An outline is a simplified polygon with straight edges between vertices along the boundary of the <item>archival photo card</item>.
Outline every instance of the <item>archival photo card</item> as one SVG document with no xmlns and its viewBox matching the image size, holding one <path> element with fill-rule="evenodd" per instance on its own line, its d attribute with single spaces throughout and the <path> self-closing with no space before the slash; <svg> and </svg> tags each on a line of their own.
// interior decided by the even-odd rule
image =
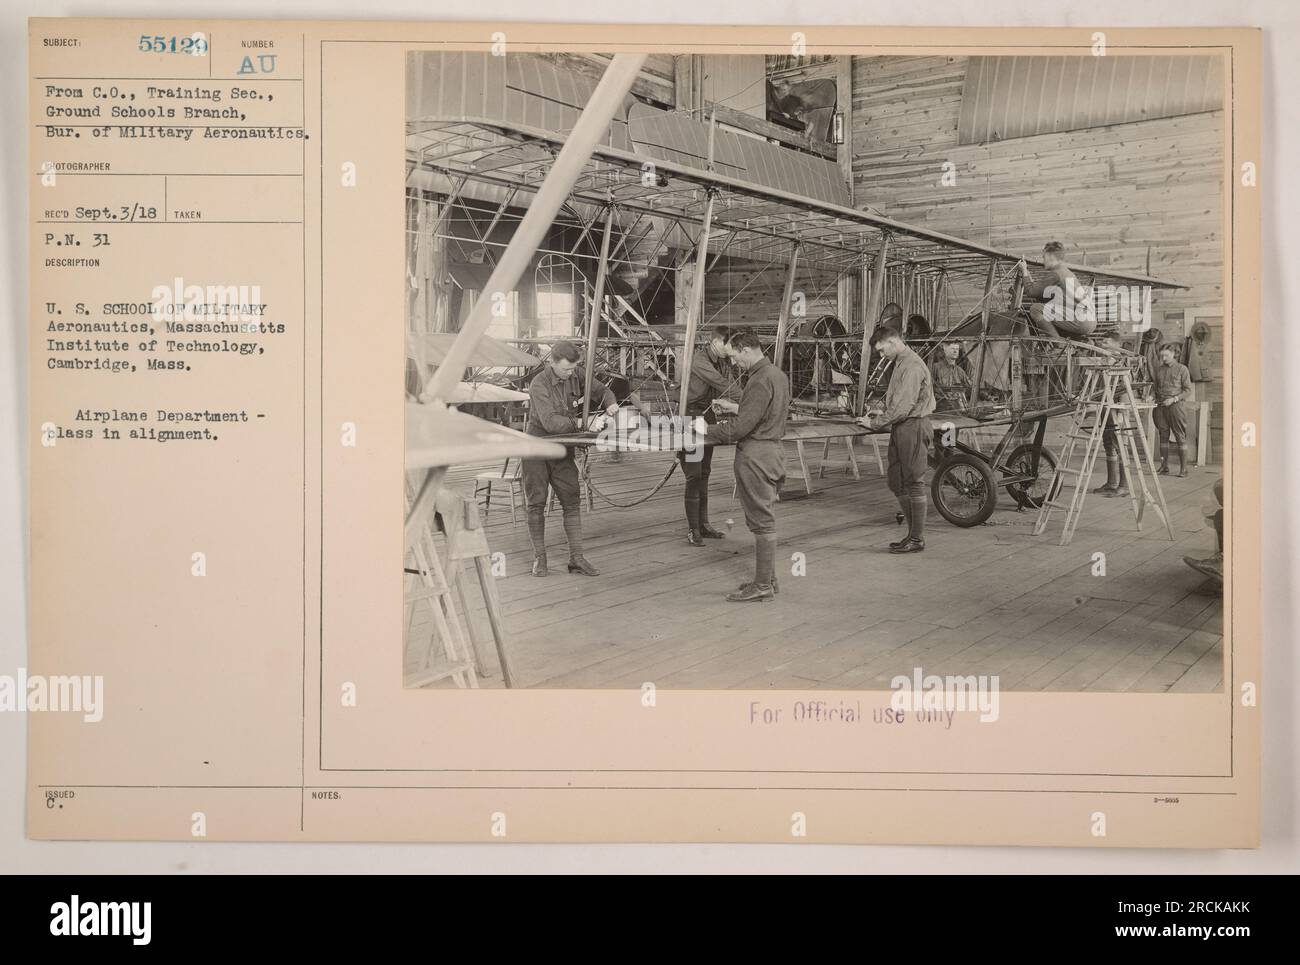
<svg viewBox="0 0 1300 965">
<path fill-rule="evenodd" d="M 1259 32 L 1247 29 L 872 29 L 47 19 L 30 21 L 30 327 L 32 622 L 29 664 L 0 693 L 31 710 L 27 832 L 34 838 L 286 841 L 713 841 L 1068 845 L 1078 847 L 1255 847 L 1259 834 Z"/>
</svg>

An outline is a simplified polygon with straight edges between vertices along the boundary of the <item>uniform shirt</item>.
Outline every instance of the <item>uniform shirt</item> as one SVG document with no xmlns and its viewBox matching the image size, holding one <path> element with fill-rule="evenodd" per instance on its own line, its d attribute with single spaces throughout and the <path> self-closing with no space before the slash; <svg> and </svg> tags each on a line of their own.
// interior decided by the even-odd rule
<svg viewBox="0 0 1300 965">
<path fill-rule="evenodd" d="M 541 371 L 534 377 L 529 386 L 530 402 L 526 430 L 530 434 L 538 436 L 580 432 L 584 427 L 580 424 L 585 383 L 585 373 L 581 367 L 575 368 L 567 378 L 559 378 L 549 364 L 544 364 Z M 603 411 L 617 401 L 609 388 L 593 379 L 592 398 L 594 411 Z"/>
<path fill-rule="evenodd" d="M 1192 384 L 1189 371 L 1186 365 L 1176 362 L 1167 365 L 1162 362 L 1156 369 L 1153 378 L 1157 402 L 1178 396 L 1184 401 L 1189 400 L 1192 393 Z"/>
<path fill-rule="evenodd" d="M 1055 268 L 1046 269 L 1046 273 L 1040 281 L 1030 278 L 1026 280 L 1023 291 L 1025 298 L 1041 302 L 1051 301 L 1055 293 L 1050 289 L 1059 289 L 1061 298 L 1067 293 L 1082 288 L 1073 272 L 1059 263 Z"/>
<path fill-rule="evenodd" d="M 777 367 L 764 358 L 748 369 L 748 376 L 739 404 L 739 412 L 731 422 L 710 426 L 707 439 L 718 444 L 736 443 L 745 440 L 779 441 L 784 437 L 790 400 L 789 380 Z"/>
<path fill-rule="evenodd" d="M 931 368 L 932 383 L 944 389 L 963 388 L 969 388 L 972 382 L 969 375 L 959 362 L 949 362 L 946 358 L 936 361 Z"/>
<path fill-rule="evenodd" d="M 687 401 L 687 415 L 703 415 L 715 398 L 725 398 L 736 401 L 740 393 L 739 387 L 729 371 L 731 365 L 724 359 L 715 359 L 710 347 L 692 352 L 692 358 Z"/>
<path fill-rule="evenodd" d="M 1071 315 L 1076 321 L 1095 321 L 1095 308 L 1091 289 L 1079 283 L 1073 272 L 1062 264 L 1057 264 L 1040 282 L 1030 279 L 1026 281 L 1023 291 L 1025 297 L 1052 306 L 1059 306 L 1060 310 Z"/>
<path fill-rule="evenodd" d="M 929 370 L 918 354 L 906 346 L 903 351 L 895 360 L 886 393 L 885 410 L 877 423 L 878 427 L 891 426 L 906 419 L 928 416 L 935 411 L 936 404 Z"/>
</svg>

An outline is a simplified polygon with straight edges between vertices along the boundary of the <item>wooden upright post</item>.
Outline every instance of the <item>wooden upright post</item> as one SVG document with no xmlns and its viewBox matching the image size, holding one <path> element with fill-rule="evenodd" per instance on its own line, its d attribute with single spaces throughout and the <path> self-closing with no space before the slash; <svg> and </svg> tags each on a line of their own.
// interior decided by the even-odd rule
<svg viewBox="0 0 1300 965">
<path fill-rule="evenodd" d="M 680 358 L 680 385 L 678 414 L 685 420 L 696 331 L 704 294 L 704 277 L 714 202 L 713 192 L 709 190 L 697 250 L 697 256 L 693 271 L 693 280 L 684 336 L 684 342 Z"/>
<path fill-rule="evenodd" d="M 1024 290 L 1024 278 L 1017 273 L 1017 277 L 1013 284 L 1010 307 L 1013 313 L 1019 310 L 1023 304 Z"/>
<path fill-rule="evenodd" d="M 607 206 L 596 279 L 588 325 L 586 354 L 582 429 L 586 430 L 589 424 L 590 414 L 590 399 L 593 385 L 596 345 L 606 278 L 612 224 L 614 219 L 613 205 Z"/>
<path fill-rule="evenodd" d="M 889 234 L 882 233 L 871 278 L 869 295 L 863 295 L 866 299 L 859 378 L 855 413 L 861 417 L 864 411 L 866 390 L 870 365 L 870 338 L 881 311 L 886 277 L 886 262 L 889 244 Z"/>
<path fill-rule="evenodd" d="M 995 280 L 997 264 L 997 259 L 990 259 L 981 305 L 981 317 L 980 338 L 978 360 L 975 370 L 970 403 L 972 408 L 978 403 L 980 391 L 983 380 L 983 368 L 986 356 L 986 342 L 989 324 L 990 306 L 990 301 Z"/>
<path fill-rule="evenodd" d="M 779 368 L 783 367 L 782 363 L 787 335 L 793 295 L 797 263 L 800 249 L 800 245 L 796 243 L 792 249 L 778 319 L 774 357 L 774 361 Z"/>
<path fill-rule="evenodd" d="M 916 269 L 915 265 L 909 265 L 905 272 L 904 293 L 902 303 L 902 317 L 901 322 L 902 334 L 906 335 L 915 295 L 916 281 Z"/>
<path fill-rule="evenodd" d="M 856 305 L 860 306 L 862 314 L 862 325 L 864 332 L 870 333 L 872 323 L 867 318 L 867 309 L 870 298 L 869 294 L 872 287 L 872 279 L 871 266 L 865 250 L 863 256 L 863 263 L 859 273 L 857 297 L 855 301 Z"/>
<path fill-rule="evenodd" d="M 837 146 L 837 160 L 840 167 L 841 175 L 848 189 L 848 194 L 851 204 L 855 194 L 854 190 L 852 166 L 853 122 L 852 99 L 852 56 L 838 57 L 836 82 L 837 97 L 836 110 L 844 115 L 844 142 Z"/>
<path fill-rule="evenodd" d="M 990 301 L 995 280 L 997 263 L 997 259 L 990 259 L 981 305 L 981 334 L 987 334 L 991 307 Z"/>
<path fill-rule="evenodd" d="M 697 325 L 703 306 L 705 273 L 708 253 L 708 245 L 714 206 L 714 191 L 710 188 L 707 193 L 705 209 L 699 237 L 693 274 L 693 281 L 684 337 L 684 343 L 680 359 L 680 382 L 678 414 L 684 422 L 687 414 L 687 404 Z M 707 166 L 712 172 L 714 154 L 715 118 L 710 116 L 707 154 Z"/>
</svg>

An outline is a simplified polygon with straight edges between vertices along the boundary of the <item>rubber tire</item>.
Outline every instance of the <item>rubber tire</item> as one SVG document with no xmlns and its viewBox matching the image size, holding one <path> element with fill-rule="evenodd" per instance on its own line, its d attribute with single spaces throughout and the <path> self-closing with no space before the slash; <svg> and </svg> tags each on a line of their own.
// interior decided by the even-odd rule
<svg viewBox="0 0 1300 965">
<path fill-rule="evenodd" d="M 939 513 L 952 524 L 961 528 L 968 528 L 980 525 L 989 519 L 996 507 L 998 486 L 991 470 L 986 461 L 980 458 L 961 451 L 944 458 L 935 469 L 931 487 L 932 502 Z M 982 479 L 985 496 L 976 513 L 970 516 L 962 516 L 955 513 L 945 505 L 942 495 L 942 482 L 948 472 L 956 466 L 972 467 Z"/>
<path fill-rule="evenodd" d="M 1017 457 L 1031 453 L 1035 448 L 1039 449 L 1039 479 L 1047 479 L 1046 485 L 1050 488 L 1057 464 L 1056 457 L 1047 447 L 1036 447 L 1031 443 L 1025 443 L 1014 449 L 1004 462 L 1008 466 L 1014 466 Z M 1019 488 L 1019 484 L 1009 484 L 1003 487 L 1017 504 L 1023 508 L 1036 510 L 1042 507 L 1042 498 L 1031 496 Z"/>
</svg>

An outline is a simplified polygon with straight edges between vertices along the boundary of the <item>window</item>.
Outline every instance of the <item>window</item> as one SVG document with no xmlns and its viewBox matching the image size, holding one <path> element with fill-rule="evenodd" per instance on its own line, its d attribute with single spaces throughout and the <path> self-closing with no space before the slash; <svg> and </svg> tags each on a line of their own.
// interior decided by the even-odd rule
<svg viewBox="0 0 1300 965">
<path fill-rule="evenodd" d="M 540 288 L 536 291 L 538 323 L 537 334 L 540 338 L 556 337 L 561 338 L 573 337 L 574 332 L 574 297 L 571 290 L 555 288 L 550 289 Z"/>
<path fill-rule="evenodd" d="M 502 301 L 502 308 L 492 315 L 487 332 L 489 336 L 501 340 L 513 340 L 518 338 L 519 297 L 517 291 L 512 291 Z M 462 326 L 469 315 L 481 292 L 466 289 L 462 302 L 460 322 Z"/>
</svg>

